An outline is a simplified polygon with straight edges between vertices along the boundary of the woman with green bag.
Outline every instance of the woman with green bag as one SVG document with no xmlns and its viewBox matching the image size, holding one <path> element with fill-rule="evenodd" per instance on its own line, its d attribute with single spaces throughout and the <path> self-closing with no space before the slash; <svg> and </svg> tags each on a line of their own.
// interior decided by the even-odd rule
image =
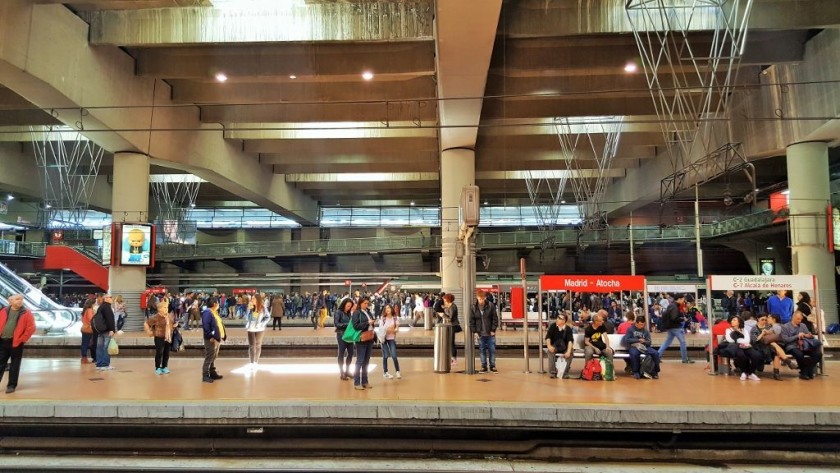
<svg viewBox="0 0 840 473">
<path fill-rule="evenodd" d="M 353 328 L 360 333 L 358 342 L 356 342 L 356 353 L 357 357 L 354 376 L 354 388 L 360 390 L 372 388 L 368 379 L 368 368 L 375 338 L 374 333 L 375 317 L 369 312 L 370 300 L 366 297 L 362 297 L 359 302 L 359 310 L 352 317 L 351 321 Z"/>
<path fill-rule="evenodd" d="M 338 311 L 334 314 L 334 321 L 336 337 L 338 345 L 338 363 L 341 380 L 350 380 L 349 368 L 352 362 L 354 354 L 354 341 L 346 341 L 343 339 L 351 322 L 352 314 L 352 310 L 354 303 L 351 298 L 347 298 L 342 301 Z M 355 333 L 355 331 L 351 329 L 351 332 Z"/>
</svg>

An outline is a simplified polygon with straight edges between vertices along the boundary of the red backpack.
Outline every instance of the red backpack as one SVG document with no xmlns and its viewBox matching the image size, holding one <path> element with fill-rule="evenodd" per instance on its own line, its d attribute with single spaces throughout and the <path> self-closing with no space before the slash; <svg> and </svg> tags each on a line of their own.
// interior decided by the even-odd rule
<svg viewBox="0 0 840 473">
<path fill-rule="evenodd" d="M 591 358 L 586 364 L 581 374 L 581 379 L 589 381 L 597 381 L 602 379 L 601 369 L 601 365 L 599 360 L 595 358 Z"/>
</svg>

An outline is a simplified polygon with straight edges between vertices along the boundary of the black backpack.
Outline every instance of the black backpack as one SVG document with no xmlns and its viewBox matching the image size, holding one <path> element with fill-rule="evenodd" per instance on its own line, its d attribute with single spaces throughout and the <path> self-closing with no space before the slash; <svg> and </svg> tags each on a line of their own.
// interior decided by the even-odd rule
<svg viewBox="0 0 840 473">
<path fill-rule="evenodd" d="M 91 321 L 91 326 L 96 333 L 105 333 L 108 331 L 106 322 L 103 313 L 102 315 L 101 309 L 97 309 L 95 314 Z"/>
<path fill-rule="evenodd" d="M 652 356 L 647 356 L 641 360 L 640 367 L 640 374 L 645 375 L 652 376 L 656 373 L 654 372 L 655 366 L 654 360 Z"/>
</svg>

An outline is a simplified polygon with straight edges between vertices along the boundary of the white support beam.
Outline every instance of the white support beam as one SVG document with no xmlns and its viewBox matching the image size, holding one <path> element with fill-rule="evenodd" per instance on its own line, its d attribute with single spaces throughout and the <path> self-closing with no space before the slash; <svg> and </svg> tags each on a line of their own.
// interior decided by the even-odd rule
<svg viewBox="0 0 840 473">
<path fill-rule="evenodd" d="M 241 151 L 241 144 L 225 141 L 221 130 L 211 131 L 214 126 L 200 124 L 197 110 L 189 108 L 169 108 L 171 92 L 163 82 L 135 77 L 133 59 L 118 48 L 89 46 L 87 25 L 65 7 L 58 5 L 30 5 L 26 0 L 8 0 L 0 3 L 0 82 L 39 107 L 76 109 L 62 111 L 58 118 L 70 127 L 83 122 L 87 136 L 108 151 L 138 152 L 150 155 L 153 163 L 190 172 L 228 191 L 288 217 L 307 222 L 317 222 L 318 210 L 316 202 L 285 182 L 282 176 L 271 173 L 251 156 Z"/>
</svg>

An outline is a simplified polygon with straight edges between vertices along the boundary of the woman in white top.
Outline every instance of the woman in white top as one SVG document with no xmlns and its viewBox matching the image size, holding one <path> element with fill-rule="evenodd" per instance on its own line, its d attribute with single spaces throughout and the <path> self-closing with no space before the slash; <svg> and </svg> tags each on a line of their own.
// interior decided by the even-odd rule
<svg viewBox="0 0 840 473">
<path fill-rule="evenodd" d="M 249 358 L 252 368 L 255 368 L 259 361 L 261 350 L 262 341 L 265 329 L 271 317 L 270 316 L 268 309 L 265 305 L 264 299 L 261 294 L 256 294 L 251 300 L 249 307 L 245 316 L 245 327 L 247 332 L 249 345 Z"/>
<path fill-rule="evenodd" d="M 741 370 L 741 375 L 740 379 L 743 381 L 747 380 L 760 381 L 760 378 L 754 373 L 758 368 L 763 366 L 763 356 L 759 350 L 752 348 L 749 334 L 745 333 L 744 325 L 742 319 L 738 316 L 733 316 L 730 322 L 730 327 L 726 329 L 725 335 L 726 341 L 738 347 L 729 351 L 733 355 L 733 362 L 737 368 Z"/>
<path fill-rule="evenodd" d="M 383 366 L 384 378 L 389 379 L 394 378 L 401 379 L 400 367 L 397 355 L 396 339 L 396 335 L 399 329 L 399 320 L 392 306 L 389 304 L 384 307 L 379 325 L 384 328 L 385 335 L 384 340 L 380 340 L 381 344 L 383 360 Z M 391 375 L 388 370 L 388 357 L 393 359 L 395 371 L 395 375 Z"/>
</svg>

